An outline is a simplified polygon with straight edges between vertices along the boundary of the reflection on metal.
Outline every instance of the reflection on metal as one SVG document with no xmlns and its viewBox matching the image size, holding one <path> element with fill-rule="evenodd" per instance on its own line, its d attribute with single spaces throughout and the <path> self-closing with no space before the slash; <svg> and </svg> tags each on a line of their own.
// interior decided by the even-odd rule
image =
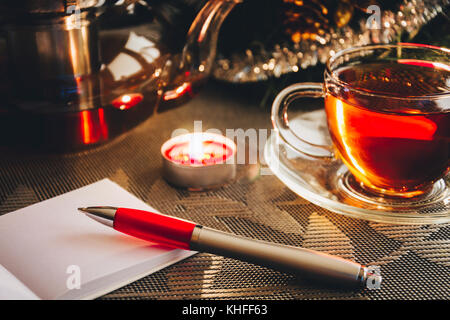
<svg viewBox="0 0 450 320">
<path fill-rule="evenodd" d="M 0 26 L 6 37 L 5 43 L 0 37 L 0 70 L 8 70 L 8 76 L 0 78 L 0 94 L 5 97 L 0 108 L 0 113 L 5 114 L 0 120 L 0 133 L 13 131 L 13 136 L 20 136 L 22 140 L 13 145 L 29 144 L 49 147 L 53 144 L 59 144 L 65 149 L 98 143 L 117 135 L 134 126 L 156 111 L 172 108 L 175 104 L 159 105 L 160 101 L 175 100 L 192 92 L 192 86 L 203 82 L 209 74 L 214 59 L 219 27 L 235 4 L 236 0 L 212 0 L 207 2 L 194 21 L 182 50 L 166 47 L 165 38 L 180 30 L 166 30 L 159 17 L 146 13 L 147 21 L 140 24 L 124 26 L 119 20 L 149 9 L 148 5 L 134 0 L 116 1 L 89 0 L 78 3 L 72 1 L 54 0 L 39 1 L 23 0 L 24 5 L 0 3 Z M 29 132 L 16 132 L 26 122 Z M 109 4 L 124 5 L 122 9 L 112 8 Z"/>
<path fill-rule="evenodd" d="M 142 67 L 136 59 L 125 53 L 121 53 L 106 67 L 111 73 L 115 81 L 119 81 L 126 80 L 130 77 L 142 71 Z"/>
<path fill-rule="evenodd" d="M 160 55 L 160 50 L 156 46 L 154 42 L 150 40 L 143 36 L 138 36 L 135 32 L 131 31 L 129 35 L 128 41 L 125 45 L 125 49 L 141 54 L 144 59 L 149 63 L 153 63 Z"/>
<path fill-rule="evenodd" d="M 108 139 L 108 128 L 107 124 L 105 120 L 104 110 L 101 108 L 94 110 L 85 110 L 80 112 L 80 127 L 81 139 L 83 144 L 88 145 L 96 143 Z"/>
</svg>

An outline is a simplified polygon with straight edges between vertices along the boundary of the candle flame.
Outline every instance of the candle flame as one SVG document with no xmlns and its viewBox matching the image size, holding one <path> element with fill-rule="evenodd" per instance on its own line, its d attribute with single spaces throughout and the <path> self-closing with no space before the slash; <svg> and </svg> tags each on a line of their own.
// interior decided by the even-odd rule
<svg viewBox="0 0 450 320">
<path fill-rule="evenodd" d="M 203 138 L 202 134 L 193 134 L 190 140 L 189 149 L 189 155 L 191 159 L 191 161 L 196 160 L 201 161 L 203 158 L 203 152 L 204 154 L 203 145 Z"/>
</svg>

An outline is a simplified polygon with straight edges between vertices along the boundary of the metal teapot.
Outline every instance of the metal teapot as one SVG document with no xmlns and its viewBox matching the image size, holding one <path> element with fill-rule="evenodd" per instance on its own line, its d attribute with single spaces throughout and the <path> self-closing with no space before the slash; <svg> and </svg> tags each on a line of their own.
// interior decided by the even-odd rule
<svg viewBox="0 0 450 320">
<path fill-rule="evenodd" d="M 160 31 L 165 29 L 156 16 L 142 19 L 139 24 L 131 18 L 138 5 L 141 13 L 151 4 L 141 0 L 24 0 L 13 2 L 0 2 L 0 137 L 0 146 L 32 146 L 41 149 L 53 149 L 74 150 L 104 142 L 130 129 L 154 113 L 177 104 L 180 100 L 192 94 L 207 77 L 214 61 L 219 27 L 239 0 L 210 0 L 201 9 L 192 23 L 183 46 L 176 51 L 165 43 Z M 125 11 L 132 25 L 116 23 Z"/>
</svg>

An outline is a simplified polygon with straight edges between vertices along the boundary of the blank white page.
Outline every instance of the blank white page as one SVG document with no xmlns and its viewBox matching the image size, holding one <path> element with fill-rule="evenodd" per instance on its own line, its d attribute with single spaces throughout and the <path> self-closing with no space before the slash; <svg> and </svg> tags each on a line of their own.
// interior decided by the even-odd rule
<svg viewBox="0 0 450 320">
<path fill-rule="evenodd" d="M 35 300 L 40 299 L 32 292 L 21 282 L 16 278 L 7 270 L 0 264 L 0 300 Z"/>
<path fill-rule="evenodd" d="M 82 188 L 4 215 L 0 217 L 0 264 L 2 265 L 41 299 L 69 298 L 73 299 L 97 297 L 168 265 L 195 253 L 178 249 L 170 249 L 125 235 L 99 223 L 79 212 L 77 207 L 103 206 L 127 207 L 151 211 L 155 210 L 111 181 L 106 179 Z M 79 272 L 73 271 L 79 269 L 80 289 L 68 289 L 67 281 L 73 285 L 73 280 Z"/>
</svg>

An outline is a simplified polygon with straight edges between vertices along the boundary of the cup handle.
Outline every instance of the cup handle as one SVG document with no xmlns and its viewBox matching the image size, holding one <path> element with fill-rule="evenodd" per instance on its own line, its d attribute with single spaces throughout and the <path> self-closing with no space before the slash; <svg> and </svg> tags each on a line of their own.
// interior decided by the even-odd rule
<svg viewBox="0 0 450 320">
<path fill-rule="evenodd" d="M 309 83 L 300 83 L 294 84 L 282 90 L 276 97 L 272 105 L 271 118 L 274 129 L 285 143 L 298 152 L 307 156 L 320 160 L 332 160 L 335 158 L 332 145 L 320 145 L 309 142 L 300 137 L 290 128 L 287 110 L 292 101 L 302 98 L 324 98 L 324 93 L 323 84 L 319 83 Z"/>
</svg>

